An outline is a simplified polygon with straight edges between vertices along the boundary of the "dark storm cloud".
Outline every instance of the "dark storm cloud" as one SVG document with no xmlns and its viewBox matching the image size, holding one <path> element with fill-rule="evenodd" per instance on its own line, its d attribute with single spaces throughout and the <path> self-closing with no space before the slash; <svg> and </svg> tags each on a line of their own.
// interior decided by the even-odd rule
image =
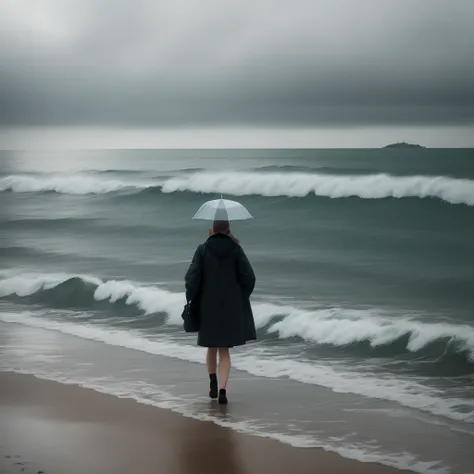
<svg viewBox="0 0 474 474">
<path fill-rule="evenodd" d="M 237 2 L 178 0 L 157 2 L 150 0 L 71 0 L 67 2 L 60 0 L 3 0 L 0 18 L 0 124 L 7 125 L 118 124 L 135 125 L 226 125 L 235 124 L 282 125 L 388 123 L 474 123 L 474 63 L 471 58 L 474 45 L 474 0 L 314 0 Z"/>
</svg>

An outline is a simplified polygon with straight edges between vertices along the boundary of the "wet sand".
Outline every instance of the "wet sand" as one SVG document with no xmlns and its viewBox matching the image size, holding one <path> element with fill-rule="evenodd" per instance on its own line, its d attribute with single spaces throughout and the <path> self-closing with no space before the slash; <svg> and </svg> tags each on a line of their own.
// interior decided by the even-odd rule
<svg viewBox="0 0 474 474">
<path fill-rule="evenodd" d="M 210 423 L 187 418 L 166 410 L 139 404 L 129 399 L 121 399 L 76 386 L 41 380 L 32 376 L 0 372 L 0 473 L 91 474 L 202 474 L 263 474 L 314 474 L 394 474 L 403 472 L 376 464 L 365 463 L 344 459 L 336 454 L 313 448 L 294 448 L 276 441 L 237 433 Z M 227 408 L 215 406 L 224 413 Z"/>
</svg>

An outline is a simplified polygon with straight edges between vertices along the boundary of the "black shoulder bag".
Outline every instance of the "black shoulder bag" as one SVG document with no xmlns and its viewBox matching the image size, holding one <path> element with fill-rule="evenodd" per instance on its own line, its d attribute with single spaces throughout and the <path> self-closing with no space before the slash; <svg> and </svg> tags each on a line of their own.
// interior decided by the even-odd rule
<svg viewBox="0 0 474 474">
<path fill-rule="evenodd" d="M 187 301 L 185 305 L 182 313 L 183 325 L 184 331 L 188 333 L 194 332 L 198 332 L 200 329 L 200 296 L 202 285 L 202 278 L 203 274 L 202 269 L 204 253 L 205 249 L 201 251 L 200 260 L 201 258 L 201 282 L 199 290 L 196 297 L 191 301 Z"/>
</svg>

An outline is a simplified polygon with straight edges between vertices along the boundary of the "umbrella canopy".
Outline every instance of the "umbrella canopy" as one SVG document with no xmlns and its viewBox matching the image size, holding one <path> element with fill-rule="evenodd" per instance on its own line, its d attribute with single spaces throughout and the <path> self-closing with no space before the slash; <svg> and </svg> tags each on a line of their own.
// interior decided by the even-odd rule
<svg viewBox="0 0 474 474">
<path fill-rule="evenodd" d="M 246 208 L 238 202 L 221 198 L 222 199 L 212 200 L 205 203 L 201 206 L 192 219 L 219 221 L 228 221 L 252 219 L 253 218 Z"/>
</svg>

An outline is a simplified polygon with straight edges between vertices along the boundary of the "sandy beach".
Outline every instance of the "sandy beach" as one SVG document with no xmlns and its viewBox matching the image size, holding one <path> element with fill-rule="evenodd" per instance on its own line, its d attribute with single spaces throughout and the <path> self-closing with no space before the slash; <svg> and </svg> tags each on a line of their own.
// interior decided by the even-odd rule
<svg viewBox="0 0 474 474">
<path fill-rule="evenodd" d="M 237 433 L 210 423 L 193 420 L 165 410 L 139 404 L 134 401 L 101 394 L 85 388 L 37 379 L 33 376 L 2 372 L 0 376 L 0 432 L 1 472 L 6 473 L 96 474 L 147 473 L 159 474 L 222 473 L 234 474 L 267 473 L 343 473 L 386 474 L 403 472 L 379 465 L 351 461 L 319 449 L 294 448 L 275 441 Z M 216 410 L 227 410 L 216 405 Z"/>
</svg>

